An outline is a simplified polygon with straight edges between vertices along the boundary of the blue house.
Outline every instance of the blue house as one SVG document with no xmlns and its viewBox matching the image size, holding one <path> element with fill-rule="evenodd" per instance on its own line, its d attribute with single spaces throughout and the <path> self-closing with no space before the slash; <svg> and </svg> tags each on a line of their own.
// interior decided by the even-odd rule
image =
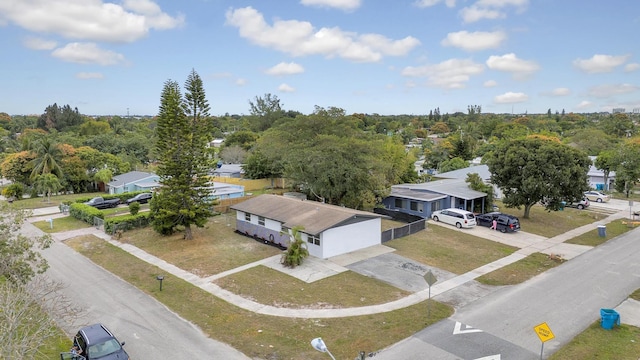
<svg viewBox="0 0 640 360">
<path fill-rule="evenodd" d="M 153 173 L 138 171 L 132 171 L 130 172 L 114 176 L 110 182 L 106 184 L 106 189 L 109 194 L 117 194 L 138 191 L 150 191 L 160 186 L 159 181 L 159 176 Z"/>
<path fill-rule="evenodd" d="M 456 208 L 463 209 L 477 213 L 485 213 L 491 204 L 486 204 L 486 193 L 481 192 L 470 189 L 464 179 L 444 179 L 418 184 L 402 184 L 392 186 L 390 195 L 383 199 L 382 203 L 386 209 L 405 213 L 425 218 L 430 218 L 432 213 L 437 210 L 448 208 Z"/>
</svg>

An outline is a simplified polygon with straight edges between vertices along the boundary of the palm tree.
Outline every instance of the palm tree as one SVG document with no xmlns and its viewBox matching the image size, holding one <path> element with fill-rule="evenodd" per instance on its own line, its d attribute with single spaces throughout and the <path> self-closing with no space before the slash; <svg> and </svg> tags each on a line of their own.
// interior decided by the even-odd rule
<svg viewBox="0 0 640 360">
<path fill-rule="evenodd" d="M 62 157 L 62 152 L 58 146 L 58 144 L 46 138 L 41 138 L 38 142 L 35 147 L 36 158 L 30 162 L 33 167 L 31 177 L 34 178 L 38 175 L 47 174 L 51 173 L 57 175 L 58 178 L 62 178 L 62 170 L 58 163 Z"/>
<path fill-rule="evenodd" d="M 43 192 L 47 197 L 47 202 L 50 202 L 50 197 L 52 192 L 56 192 L 62 188 L 59 178 L 55 175 L 50 173 L 49 174 L 37 175 L 34 180 L 34 186 L 38 192 Z"/>
<path fill-rule="evenodd" d="M 301 232 L 304 228 L 300 226 L 294 226 L 288 233 L 290 238 L 289 245 L 286 252 L 282 256 L 281 262 L 285 267 L 289 267 L 293 268 L 299 265 L 301 265 L 304 259 L 309 256 L 309 254 L 306 243 L 302 240 L 301 236 Z"/>
</svg>

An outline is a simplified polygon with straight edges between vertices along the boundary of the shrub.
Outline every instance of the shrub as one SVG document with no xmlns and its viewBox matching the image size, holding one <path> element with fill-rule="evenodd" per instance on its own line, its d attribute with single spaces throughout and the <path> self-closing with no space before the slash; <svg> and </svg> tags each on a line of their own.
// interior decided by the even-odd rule
<svg viewBox="0 0 640 360">
<path fill-rule="evenodd" d="M 2 195 L 8 198 L 12 197 L 16 199 L 21 199 L 24 193 L 24 188 L 23 184 L 19 183 L 13 183 L 11 184 L 6 186 L 2 191 Z"/>
<path fill-rule="evenodd" d="M 129 204 L 129 211 L 131 215 L 135 215 L 138 214 L 141 205 L 137 202 L 131 202 L 133 203 Z"/>
<path fill-rule="evenodd" d="M 115 235 L 116 231 L 125 231 L 133 229 L 147 226 L 149 223 L 149 212 L 145 212 L 134 215 L 126 215 L 110 218 L 105 221 L 104 225 L 104 229 L 106 233 Z"/>
<path fill-rule="evenodd" d="M 92 206 L 80 203 L 74 203 L 70 205 L 70 215 L 77 219 L 84 221 L 92 225 L 94 224 L 94 216 L 104 220 L 104 215 L 102 211 L 93 207 Z"/>
</svg>

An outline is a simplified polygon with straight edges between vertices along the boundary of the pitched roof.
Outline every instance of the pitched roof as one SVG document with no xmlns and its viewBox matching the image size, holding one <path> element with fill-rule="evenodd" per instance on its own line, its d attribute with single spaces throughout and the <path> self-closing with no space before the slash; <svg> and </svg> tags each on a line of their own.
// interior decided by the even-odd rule
<svg viewBox="0 0 640 360">
<path fill-rule="evenodd" d="M 130 172 L 114 176 L 108 185 L 112 187 L 118 187 L 127 184 L 140 181 L 141 180 L 156 176 L 156 174 L 147 172 L 137 171 L 132 171 Z"/>
<path fill-rule="evenodd" d="M 296 226 L 302 226 L 305 233 L 316 235 L 328 229 L 349 223 L 384 217 L 378 214 L 307 200 L 303 200 L 277 195 L 267 194 L 263 194 L 245 201 L 241 203 L 231 206 L 232 209 L 260 216 L 282 222 L 284 227 L 292 228 Z"/>
<path fill-rule="evenodd" d="M 489 170 L 487 165 L 482 164 L 480 165 L 470 166 L 465 168 L 437 174 L 436 177 L 440 178 L 451 179 L 466 179 L 466 176 L 471 173 L 476 173 L 485 181 L 489 181 L 491 177 L 491 174 Z"/>
<path fill-rule="evenodd" d="M 416 193 L 429 191 L 430 192 L 452 196 L 468 200 L 484 197 L 488 194 L 470 189 L 464 179 L 444 179 L 418 184 L 404 184 L 392 186 L 392 192 L 396 189 L 406 189 L 411 190 L 415 197 Z"/>
</svg>

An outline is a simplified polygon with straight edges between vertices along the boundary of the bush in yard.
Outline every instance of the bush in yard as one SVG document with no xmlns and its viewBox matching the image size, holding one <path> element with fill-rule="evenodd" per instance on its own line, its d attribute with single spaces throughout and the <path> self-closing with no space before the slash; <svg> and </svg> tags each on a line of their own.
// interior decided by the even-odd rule
<svg viewBox="0 0 640 360">
<path fill-rule="evenodd" d="M 131 215 L 135 215 L 138 214 L 139 211 L 141 206 L 138 202 L 131 202 L 133 203 L 129 204 L 129 211 Z"/>
<path fill-rule="evenodd" d="M 23 195 L 24 191 L 24 187 L 22 184 L 18 183 L 13 183 L 11 184 L 6 186 L 2 191 L 2 195 L 6 197 L 6 198 L 10 198 L 12 197 L 16 199 L 21 199 Z"/>
<path fill-rule="evenodd" d="M 282 257 L 281 262 L 285 267 L 289 267 L 293 268 L 299 265 L 301 265 L 304 259 L 310 255 L 307 248 L 306 242 L 301 239 L 301 235 L 300 230 L 304 229 L 298 226 L 294 226 L 288 234 L 290 238 L 289 244 L 287 250 Z"/>
<path fill-rule="evenodd" d="M 83 221 L 88 223 L 92 225 L 94 224 L 94 216 L 104 220 L 104 215 L 102 211 L 93 207 L 92 206 L 80 203 L 74 203 L 70 205 L 70 210 L 69 214 L 75 218 Z"/>
<path fill-rule="evenodd" d="M 149 212 L 146 212 L 135 215 L 124 215 L 111 218 L 105 220 L 104 225 L 104 229 L 106 233 L 115 235 L 116 231 L 125 231 L 133 229 L 147 226 L 149 223 Z"/>
</svg>

